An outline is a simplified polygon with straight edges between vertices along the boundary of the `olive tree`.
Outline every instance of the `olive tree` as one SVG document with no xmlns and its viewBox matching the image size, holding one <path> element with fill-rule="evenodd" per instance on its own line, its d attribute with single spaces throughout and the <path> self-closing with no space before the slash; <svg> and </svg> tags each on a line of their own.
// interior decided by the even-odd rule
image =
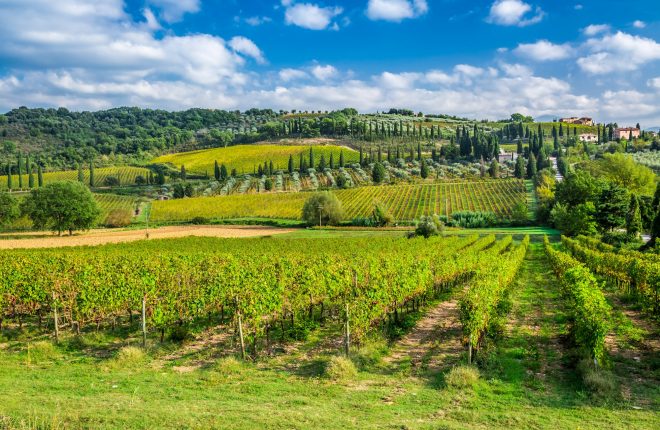
<svg viewBox="0 0 660 430">
<path fill-rule="evenodd" d="M 333 193 L 329 192 L 324 192 L 315 194 L 308 198 L 303 207 L 302 214 L 302 218 L 310 225 L 336 225 L 344 218 L 344 212 L 341 203 Z"/>
</svg>

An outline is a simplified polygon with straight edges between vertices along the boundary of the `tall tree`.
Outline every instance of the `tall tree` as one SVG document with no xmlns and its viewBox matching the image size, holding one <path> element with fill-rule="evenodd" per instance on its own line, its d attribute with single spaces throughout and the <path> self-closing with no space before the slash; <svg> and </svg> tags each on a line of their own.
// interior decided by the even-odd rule
<svg viewBox="0 0 660 430">
<path fill-rule="evenodd" d="M 293 174 L 294 170 L 294 165 L 293 158 L 292 154 L 290 154 L 288 162 L 288 170 L 289 174 Z"/>
<path fill-rule="evenodd" d="M 19 189 L 23 189 L 23 177 L 22 163 L 23 165 L 21 152 L 19 152 L 18 155 L 17 169 Z"/>
<path fill-rule="evenodd" d="M 343 168 L 345 163 L 344 158 L 343 150 L 340 150 L 339 167 Z"/>
<path fill-rule="evenodd" d="M 523 179 L 525 176 L 525 161 L 523 156 L 519 155 L 516 160 L 516 162 L 514 172 L 514 176 L 519 179 Z"/>
<path fill-rule="evenodd" d="M 37 175 L 39 189 L 40 188 L 44 186 L 43 175 L 43 171 L 41 165 L 38 165 L 37 170 Z"/>
<path fill-rule="evenodd" d="M 218 163 L 216 159 L 214 162 L 214 176 L 216 181 L 220 181 L 221 177 L 219 164 Z"/>
<path fill-rule="evenodd" d="M 642 230 L 642 220 L 639 202 L 638 197 L 632 193 L 626 220 L 626 229 L 628 234 L 634 236 L 638 236 Z"/>
<path fill-rule="evenodd" d="M 532 179 L 536 176 L 537 170 L 537 161 L 535 155 L 531 152 L 528 160 L 526 173 L 527 179 Z"/>
<path fill-rule="evenodd" d="M 83 183 L 84 181 L 84 173 L 82 165 L 82 163 L 77 163 L 77 172 L 78 170 L 77 176 L 78 182 Z"/>
<path fill-rule="evenodd" d="M 221 180 L 226 180 L 228 177 L 228 171 L 224 163 L 223 163 L 220 168 L 220 176 Z"/>
<path fill-rule="evenodd" d="M 180 171 L 180 177 L 182 180 L 186 180 L 187 178 L 187 174 L 186 170 L 185 165 L 182 165 Z"/>
</svg>

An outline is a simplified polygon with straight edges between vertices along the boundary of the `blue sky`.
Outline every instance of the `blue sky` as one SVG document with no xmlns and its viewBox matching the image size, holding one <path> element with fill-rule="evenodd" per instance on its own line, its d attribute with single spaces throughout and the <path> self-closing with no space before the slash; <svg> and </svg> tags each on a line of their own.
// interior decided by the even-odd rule
<svg viewBox="0 0 660 430">
<path fill-rule="evenodd" d="M 20 106 L 41 107 L 63 106 L 77 110 L 93 110 L 126 105 L 172 109 L 195 107 L 242 109 L 254 107 L 281 109 L 331 109 L 351 106 L 367 113 L 395 107 L 481 118 L 503 118 L 516 111 L 537 116 L 590 115 L 600 121 L 641 122 L 643 126 L 660 126 L 660 4 L 655 0 L 582 0 L 570 1 L 548 0 L 255 0 L 0 0 L 0 111 Z"/>
</svg>

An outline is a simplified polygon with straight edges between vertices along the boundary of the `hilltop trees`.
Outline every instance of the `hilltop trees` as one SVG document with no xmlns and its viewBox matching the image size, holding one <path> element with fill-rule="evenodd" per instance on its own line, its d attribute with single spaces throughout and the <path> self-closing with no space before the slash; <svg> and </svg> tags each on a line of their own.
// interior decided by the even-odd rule
<svg viewBox="0 0 660 430">
<path fill-rule="evenodd" d="M 70 235 L 75 230 L 88 229 L 92 227 L 100 213 L 98 206 L 92 194 L 84 184 L 72 181 L 52 182 L 42 188 L 32 190 L 30 195 L 24 200 L 21 206 L 22 211 L 32 220 L 34 228 L 48 228 L 60 234 L 64 231 L 68 231 Z"/>
</svg>

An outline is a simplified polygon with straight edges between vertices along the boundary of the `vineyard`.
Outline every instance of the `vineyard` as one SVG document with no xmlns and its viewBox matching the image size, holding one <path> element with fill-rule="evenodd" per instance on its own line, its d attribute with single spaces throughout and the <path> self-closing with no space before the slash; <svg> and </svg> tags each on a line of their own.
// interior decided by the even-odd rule
<svg viewBox="0 0 660 430">
<path fill-rule="evenodd" d="M 294 164 L 298 169 L 300 153 L 309 163 L 309 146 L 291 145 L 274 145 L 263 144 L 259 145 L 240 145 L 227 147 L 164 155 L 152 160 L 152 163 L 170 164 L 176 167 L 185 166 L 187 171 L 213 176 L 215 161 L 226 166 L 229 171 L 235 168 L 238 174 L 246 173 L 251 174 L 260 166 L 272 161 L 274 170 L 287 170 L 289 157 L 293 156 Z M 335 163 L 339 163 L 340 153 L 343 152 L 345 163 L 359 161 L 359 153 L 349 148 L 330 145 L 314 145 L 313 153 L 317 164 L 323 155 L 327 163 L 329 163 L 331 154 Z"/>
<path fill-rule="evenodd" d="M 110 167 L 94 169 L 95 186 L 102 186 L 106 178 L 111 177 L 119 178 L 120 185 L 134 185 L 137 177 L 141 175 L 146 178 L 150 170 L 143 168 L 126 166 L 121 167 Z M 47 172 L 43 174 L 44 185 L 52 182 L 66 180 L 78 180 L 78 170 L 67 171 Z M 0 190 L 7 190 L 7 176 L 0 176 Z M 14 190 L 18 188 L 19 180 L 18 175 L 12 175 L 12 181 Z M 84 183 L 89 183 L 89 169 L 83 169 Z M 28 188 L 29 178 L 27 174 L 22 175 L 24 189 Z M 34 183 L 37 184 L 37 172 L 33 172 Z"/>
<path fill-rule="evenodd" d="M 526 202 L 526 191 L 523 181 L 513 180 L 441 183 L 423 185 L 370 186 L 334 191 L 344 207 L 346 219 L 370 215 L 376 202 L 383 204 L 397 220 L 413 220 L 428 214 L 449 215 L 463 210 L 492 212 L 503 218 L 510 217 L 515 205 Z M 152 216 L 153 221 L 181 221 L 190 220 L 195 217 L 218 218 L 258 217 L 271 218 L 300 219 L 303 204 L 310 195 L 307 193 L 264 193 L 262 194 L 236 195 L 216 197 L 203 197 L 181 200 L 159 201 L 153 203 Z"/>
</svg>

